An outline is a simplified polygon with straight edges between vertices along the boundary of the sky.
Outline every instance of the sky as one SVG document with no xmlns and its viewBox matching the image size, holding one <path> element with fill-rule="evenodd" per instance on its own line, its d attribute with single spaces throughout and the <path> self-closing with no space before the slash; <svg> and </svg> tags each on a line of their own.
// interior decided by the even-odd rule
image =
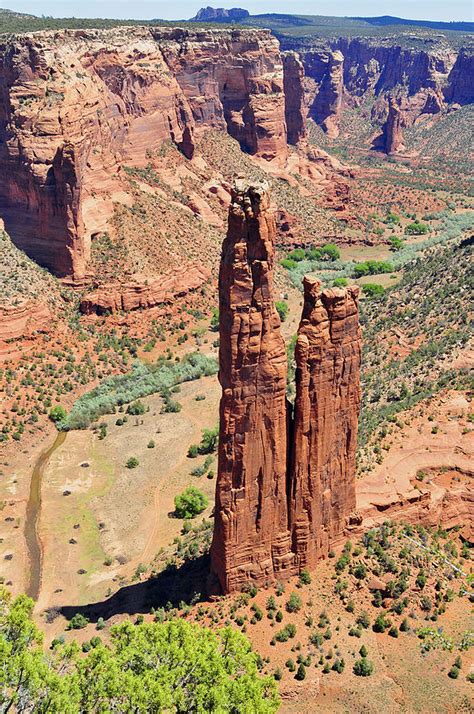
<svg viewBox="0 0 474 714">
<path fill-rule="evenodd" d="M 194 16 L 200 7 L 208 5 L 215 7 L 245 7 L 252 14 L 275 12 L 299 14 L 350 16 L 374 16 L 389 15 L 412 19 L 423 19 L 449 21 L 473 21 L 474 7 L 473 0 L 419 0 L 415 3 L 411 0 L 320 0 L 316 2 L 308 0 L 236 0 L 229 2 L 222 0 L 176 0 L 172 2 L 161 0 L 107 0 L 18 0 L 0 0 L 0 7 L 37 15 L 52 15 L 58 17 L 97 17 L 150 19 L 154 18 L 171 19 L 186 19 Z"/>
</svg>

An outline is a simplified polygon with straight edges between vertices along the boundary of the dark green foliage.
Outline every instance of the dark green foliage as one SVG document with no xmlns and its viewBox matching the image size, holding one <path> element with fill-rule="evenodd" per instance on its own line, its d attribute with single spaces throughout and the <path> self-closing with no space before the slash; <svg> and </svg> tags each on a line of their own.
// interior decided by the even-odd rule
<svg viewBox="0 0 474 714">
<path fill-rule="evenodd" d="M 290 595 L 289 599 L 286 604 L 286 608 L 289 613 L 297 612 L 301 609 L 302 605 L 302 601 L 300 596 L 297 593 L 293 592 Z"/>
<path fill-rule="evenodd" d="M 385 292 L 385 290 L 383 286 L 379 284 L 373 283 L 367 283 L 362 285 L 362 289 L 364 294 L 371 298 L 377 298 L 383 296 Z"/>
<path fill-rule="evenodd" d="M 174 500 L 175 506 L 175 513 L 178 518 L 190 519 L 201 513 L 208 505 L 208 499 L 200 490 L 190 485 L 182 494 L 176 495 Z"/>
<path fill-rule="evenodd" d="M 373 673 L 374 667 L 373 663 L 368 660 L 364 657 L 355 662 L 353 667 L 353 671 L 356 676 L 360 676 L 365 677 L 369 676 Z"/>
<path fill-rule="evenodd" d="M 139 460 L 135 457 L 130 457 L 125 464 L 128 469 L 132 469 L 136 468 L 139 464 Z"/>
<path fill-rule="evenodd" d="M 286 319 L 288 315 L 289 307 L 288 309 L 288 304 L 284 301 L 278 301 L 275 303 L 275 307 L 279 315 L 281 322 L 285 322 Z"/>
</svg>

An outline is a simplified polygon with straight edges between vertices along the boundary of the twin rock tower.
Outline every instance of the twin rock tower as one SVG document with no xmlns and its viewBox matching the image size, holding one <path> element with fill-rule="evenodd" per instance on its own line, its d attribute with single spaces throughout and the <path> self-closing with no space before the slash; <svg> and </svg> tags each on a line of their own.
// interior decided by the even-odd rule
<svg viewBox="0 0 474 714">
<path fill-rule="evenodd" d="M 211 568 L 216 587 L 224 593 L 236 592 L 250 582 L 263 586 L 293 576 L 327 556 L 331 546 L 341 538 L 355 504 L 355 457 L 360 395 L 361 338 L 358 316 L 358 287 L 321 290 L 319 281 L 311 276 L 304 279 L 304 305 L 296 343 L 296 397 L 293 410 L 287 399 L 287 356 L 274 299 L 273 281 L 276 228 L 266 184 L 249 184 L 238 179 L 234 187 L 229 213 L 228 232 L 223 244 L 219 280 L 220 320 L 220 361 L 219 378 L 222 388 L 214 537 L 211 549 Z"/>
</svg>

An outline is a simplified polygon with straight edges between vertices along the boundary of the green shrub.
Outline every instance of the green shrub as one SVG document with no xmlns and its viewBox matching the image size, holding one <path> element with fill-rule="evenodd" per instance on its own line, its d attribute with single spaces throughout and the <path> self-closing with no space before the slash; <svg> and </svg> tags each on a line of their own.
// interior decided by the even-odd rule
<svg viewBox="0 0 474 714">
<path fill-rule="evenodd" d="M 55 423 L 59 428 L 67 419 L 67 413 L 65 409 L 60 404 L 51 408 L 49 414 L 49 419 Z"/>
<path fill-rule="evenodd" d="M 287 270 L 291 270 L 296 267 L 297 263 L 294 260 L 286 258 L 281 261 L 281 266 Z"/>
<path fill-rule="evenodd" d="M 408 224 L 405 228 L 405 235 L 424 235 L 428 233 L 429 231 L 429 226 L 416 220 L 412 223 Z"/>
<path fill-rule="evenodd" d="M 298 262 L 299 262 L 305 259 L 306 255 L 305 250 L 301 248 L 296 248 L 288 254 L 287 258 L 293 261 Z"/>
<path fill-rule="evenodd" d="M 208 505 L 208 499 L 200 490 L 190 485 L 182 494 L 176 496 L 174 500 L 175 506 L 175 513 L 178 518 L 190 519 L 203 512 Z"/>
<path fill-rule="evenodd" d="M 303 681 L 306 677 L 306 669 L 304 664 L 300 663 L 297 670 L 295 677 L 295 679 L 299 681 Z"/>
<path fill-rule="evenodd" d="M 320 250 L 322 255 L 328 258 L 333 261 L 340 259 L 340 252 L 338 248 L 335 244 L 325 244 Z"/>
<path fill-rule="evenodd" d="M 67 627 L 68 630 L 75 629 L 82 629 L 86 627 L 89 623 L 89 619 L 80 613 L 76 613 L 69 621 Z"/>
<path fill-rule="evenodd" d="M 286 604 L 286 608 L 289 613 L 297 612 L 301 609 L 302 605 L 302 601 L 300 596 L 297 593 L 293 592 L 290 595 L 289 599 Z"/>
<path fill-rule="evenodd" d="M 379 284 L 371 283 L 367 283 L 361 286 L 364 294 L 370 298 L 374 298 L 382 296 L 385 294 L 385 290 L 383 286 Z"/>
<path fill-rule="evenodd" d="M 144 414 L 146 412 L 146 408 L 144 403 L 139 400 L 136 401 L 128 405 L 126 412 L 131 415 L 135 416 Z"/>
<path fill-rule="evenodd" d="M 335 287 L 345 287 L 348 285 L 348 281 L 345 277 L 334 278 L 333 285 Z"/>
<path fill-rule="evenodd" d="M 281 322 L 285 322 L 286 319 L 288 315 L 289 307 L 288 309 L 288 304 L 284 301 L 278 301 L 275 303 L 275 307 L 279 315 Z"/>
<path fill-rule="evenodd" d="M 373 671 L 374 671 L 374 667 L 373 663 L 368 660 L 364 657 L 356 661 L 353 666 L 353 671 L 356 676 L 360 676 L 365 677 L 372 675 Z"/>
<path fill-rule="evenodd" d="M 130 457 L 125 464 L 128 469 L 132 469 L 136 468 L 139 464 L 139 460 L 135 457 Z"/>
<path fill-rule="evenodd" d="M 394 267 L 392 263 L 385 261 L 368 260 L 364 262 L 358 263 L 354 266 L 354 276 L 357 278 L 363 277 L 369 275 L 381 274 L 394 272 Z"/>
</svg>

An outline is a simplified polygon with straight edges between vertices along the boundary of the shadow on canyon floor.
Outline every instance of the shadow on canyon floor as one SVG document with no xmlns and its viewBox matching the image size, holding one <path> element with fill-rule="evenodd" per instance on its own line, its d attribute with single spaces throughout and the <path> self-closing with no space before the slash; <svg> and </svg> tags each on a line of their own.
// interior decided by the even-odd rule
<svg viewBox="0 0 474 714">
<path fill-rule="evenodd" d="M 77 613 L 84 615 L 92 622 L 96 622 L 100 618 L 108 619 L 116 615 L 126 614 L 131 615 L 149 613 L 152 608 L 164 607 L 169 604 L 176 607 L 181 603 L 194 603 L 205 599 L 208 590 L 209 568 L 210 561 L 209 556 L 205 555 L 188 562 L 177 568 L 171 567 L 145 581 L 141 581 L 122 587 L 109 598 L 101 601 L 84 605 L 68 605 L 61 608 L 60 613 L 69 620 Z"/>
</svg>

